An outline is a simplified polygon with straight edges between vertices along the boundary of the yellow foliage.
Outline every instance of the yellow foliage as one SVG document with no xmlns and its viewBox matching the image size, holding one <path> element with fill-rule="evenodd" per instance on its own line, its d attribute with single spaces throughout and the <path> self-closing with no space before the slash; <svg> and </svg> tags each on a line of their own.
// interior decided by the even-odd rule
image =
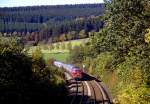
<svg viewBox="0 0 150 104">
<path fill-rule="evenodd" d="M 143 82 L 143 78 L 141 69 L 139 67 L 135 67 L 134 69 L 127 71 L 129 72 L 125 74 L 127 74 L 127 82 L 123 82 L 119 84 L 121 85 L 117 86 L 121 88 L 120 89 L 118 92 L 116 96 L 115 103 L 118 104 L 150 104 L 150 97 L 149 95 L 150 89 L 145 86 Z"/>
<path fill-rule="evenodd" d="M 89 73 L 92 74 L 93 73 L 93 69 L 92 65 L 90 65 L 88 71 L 89 69 Z"/>
<path fill-rule="evenodd" d="M 42 53 L 40 49 L 38 48 L 36 48 L 32 53 L 32 58 L 35 60 L 40 60 L 38 59 L 42 58 Z"/>
<path fill-rule="evenodd" d="M 142 79 L 142 74 L 141 69 L 140 69 L 137 67 L 131 71 L 129 77 L 129 81 L 130 79 L 131 83 L 133 83 L 136 87 L 141 85 L 142 83 L 143 77 Z"/>
<path fill-rule="evenodd" d="M 146 30 L 148 31 L 145 35 L 145 41 L 146 43 L 150 43 L 150 28 Z"/>
<path fill-rule="evenodd" d="M 117 103 L 120 104 L 150 104 L 149 96 L 148 95 L 148 91 L 149 89 L 145 87 L 142 87 L 142 86 L 138 88 L 135 88 L 134 85 L 130 84 L 128 85 L 126 85 L 122 88 L 124 89 L 120 91 L 117 96 Z"/>
</svg>

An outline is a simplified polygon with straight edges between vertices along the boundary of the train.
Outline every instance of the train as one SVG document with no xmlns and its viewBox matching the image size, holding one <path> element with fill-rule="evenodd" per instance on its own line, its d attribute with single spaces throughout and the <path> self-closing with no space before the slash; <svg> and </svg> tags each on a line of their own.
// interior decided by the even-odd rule
<svg viewBox="0 0 150 104">
<path fill-rule="evenodd" d="M 83 75 L 83 71 L 78 67 L 75 66 L 71 64 L 66 64 L 62 62 L 56 61 L 54 61 L 54 64 L 56 67 L 65 69 L 65 71 L 69 73 L 74 79 L 82 79 Z"/>
<path fill-rule="evenodd" d="M 55 61 L 53 63 L 56 67 L 61 68 L 63 68 L 63 64 L 65 64 L 63 62 Z"/>
</svg>

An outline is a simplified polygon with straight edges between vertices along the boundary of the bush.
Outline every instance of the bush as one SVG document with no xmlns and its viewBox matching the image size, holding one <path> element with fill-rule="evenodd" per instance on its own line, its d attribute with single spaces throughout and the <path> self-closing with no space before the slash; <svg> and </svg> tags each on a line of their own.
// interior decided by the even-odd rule
<svg viewBox="0 0 150 104">
<path fill-rule="evenodd" d="M 94 60 L 95 61 L 93 62 L 98 64 L 95 64 L 94 71 L 95 75 L 96 73 L 98 77 L 102 80 L 104 79 L 105 75 L 105 73 L 104 75 L 105 71 L 110 70 L 105 68 L 108 66 L 109 62 L 110 61 L 112 57 L 111 53 L 107 52 L 104 53 L 102 53 Z"/>
<path fill-rule="evenodd" d="M 145 82 L 145 78 L 143 74 L 143 69 L 141 69 L 140 64 L 141 64 L 140 61 L 137 61 L 137 57 L 131 56 L 133 57 L 126 57 L 126 60 L 119 64 L 117 64 L 117 66 L 115 70 L 111 70 L 109 69 L 111 64 L 109 64 L 113 59 L 112 55 L 110 53 L 106 52 L 105 53 L 101 53 L 96 59 L 94 59 L 95 66 L 93 66 L 94 72 L 94 74 L 98 75 L 101 80 L 103 80 L 108 87 L 111 91 L 114 98 L 115 103 L 122 104 L 138 104 L 136 103 L 143 104 L 149 104 L 150 100 L 147 99 L 150 99 L 149 92 L 150 94 L 150 89 Z"/>
<path fill-rule="evenodd" d="M 66 92 L 64 84 L 65 84 L 63 79 L 62 72 L 57 72 L 56 74 L 56 68 L 52 66 L 46 67 L 46 65 L 42 58 L 42 56 L 40 52 L 40 50 L 34 52 L 33 56 L 31 57 L 30 57 L 24 52 L 24 48 L 22 46 L 18 45 L 15 39 L 10 39 L 12 40 L 5 41 L 0 40 L 0 93 L 0 103 L 3 104 L 8 104 L 12 103 L 19 104 L 32 104 L 37 103 L 35 104 L 48 103 L 56 103 L 64 102 L 65 104 L 65 100 Z"/>
<path fill-rule="evenodd" d="M 70 54 L 71 52 L 69 59 L 70 62 L 75 63 L 81 63 L 83 61 L 84 57 L 84 51 L 85 53 L 84 48 L 83 46 L 75 46 L 71 51 L 70 49 Z"/>
<path fill-rule="evenodd" d="M 119 102 L 121 104 L 138 104 L 136 103 L 143 104 L 149 104 L 150 100 L 149 101 L 150 97 L 149 95 L 150 91 L 148 90 L 149 89 L 144 86 L 138 87 L 134 87 L 136 86 L 132 84 L 124 85 L 126 84 L 120 86 L 123 88 L 118 92 L 117 96 L 116 103 Z"/>
</svg>

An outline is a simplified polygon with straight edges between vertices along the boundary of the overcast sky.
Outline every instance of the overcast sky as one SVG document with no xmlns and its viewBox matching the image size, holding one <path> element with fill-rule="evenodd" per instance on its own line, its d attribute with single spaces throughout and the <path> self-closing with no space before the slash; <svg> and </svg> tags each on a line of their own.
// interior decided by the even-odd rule
<svg viewBox="0 0 150 104">
<path fill-rule="evenodd" d="M 102 0 L 0 0 L 0 7 L 12 7 L 21 6 L 25 6 L 40 5 L 55 5 L 70 4 L 79 4 L 94 3 L 101 3 L 104 1 Z"/>
</svg>

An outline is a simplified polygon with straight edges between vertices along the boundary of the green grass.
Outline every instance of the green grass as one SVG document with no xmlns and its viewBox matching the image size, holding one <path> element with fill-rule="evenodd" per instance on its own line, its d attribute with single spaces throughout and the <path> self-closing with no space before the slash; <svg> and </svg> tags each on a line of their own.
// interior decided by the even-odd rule
<svg viewBox="0 0 150 104">
<path fill-rule="evenodd" d="M 88 38 L 85 39 L 81 39 L 68 41 L 61 42 L 55 43 L 53 44 L 55 45 L 59 43 L 62 44 L 68 44 L 70 41 L 73 47 L 76 46 L 78 46 L 82 44 L 85 44 L 88 40 Z"/>
<path fill-rule="evenodd" d="M 65 62 L 69 55 L 69 51 L 67 47 L 67 44 L 70 42 L 72 44 L 72 48 L 76 46 L 83 45 L 88 41 L 88 37 L 87 39 L 71 40 L 72 41 L 59 42 L 51 44 L 56 48 L 50 50 L 49 48 L 50 44 L 40 44 L 37 46 L 33 46 L 29 47 L 29 51 L 28 51 L 30 55 L 32 52 L 33 51 L 37 48 L 40 48 L 42 53 L 43 53 L 43 57 L 45 60 L 49 60 L 47 59 L 51 58 L 61 61 Z M 62 45 L 65 44 L 66 48 L 64 49 L 62 49 Z M 59 45 L 60 47 L 59 49 L 57 48 L 56 47 L 57 44 L 61 44 Z"/>
<path fill-rule="evenodd" d="M 68 59 L 69 53 L 43 53 L 43 57 L 46 61 L 47 60 L 50 58 L 54 58 L 52 59 L 58 60 L 64 62 L 66 62 L 67 57 Z"/>
</svg>

